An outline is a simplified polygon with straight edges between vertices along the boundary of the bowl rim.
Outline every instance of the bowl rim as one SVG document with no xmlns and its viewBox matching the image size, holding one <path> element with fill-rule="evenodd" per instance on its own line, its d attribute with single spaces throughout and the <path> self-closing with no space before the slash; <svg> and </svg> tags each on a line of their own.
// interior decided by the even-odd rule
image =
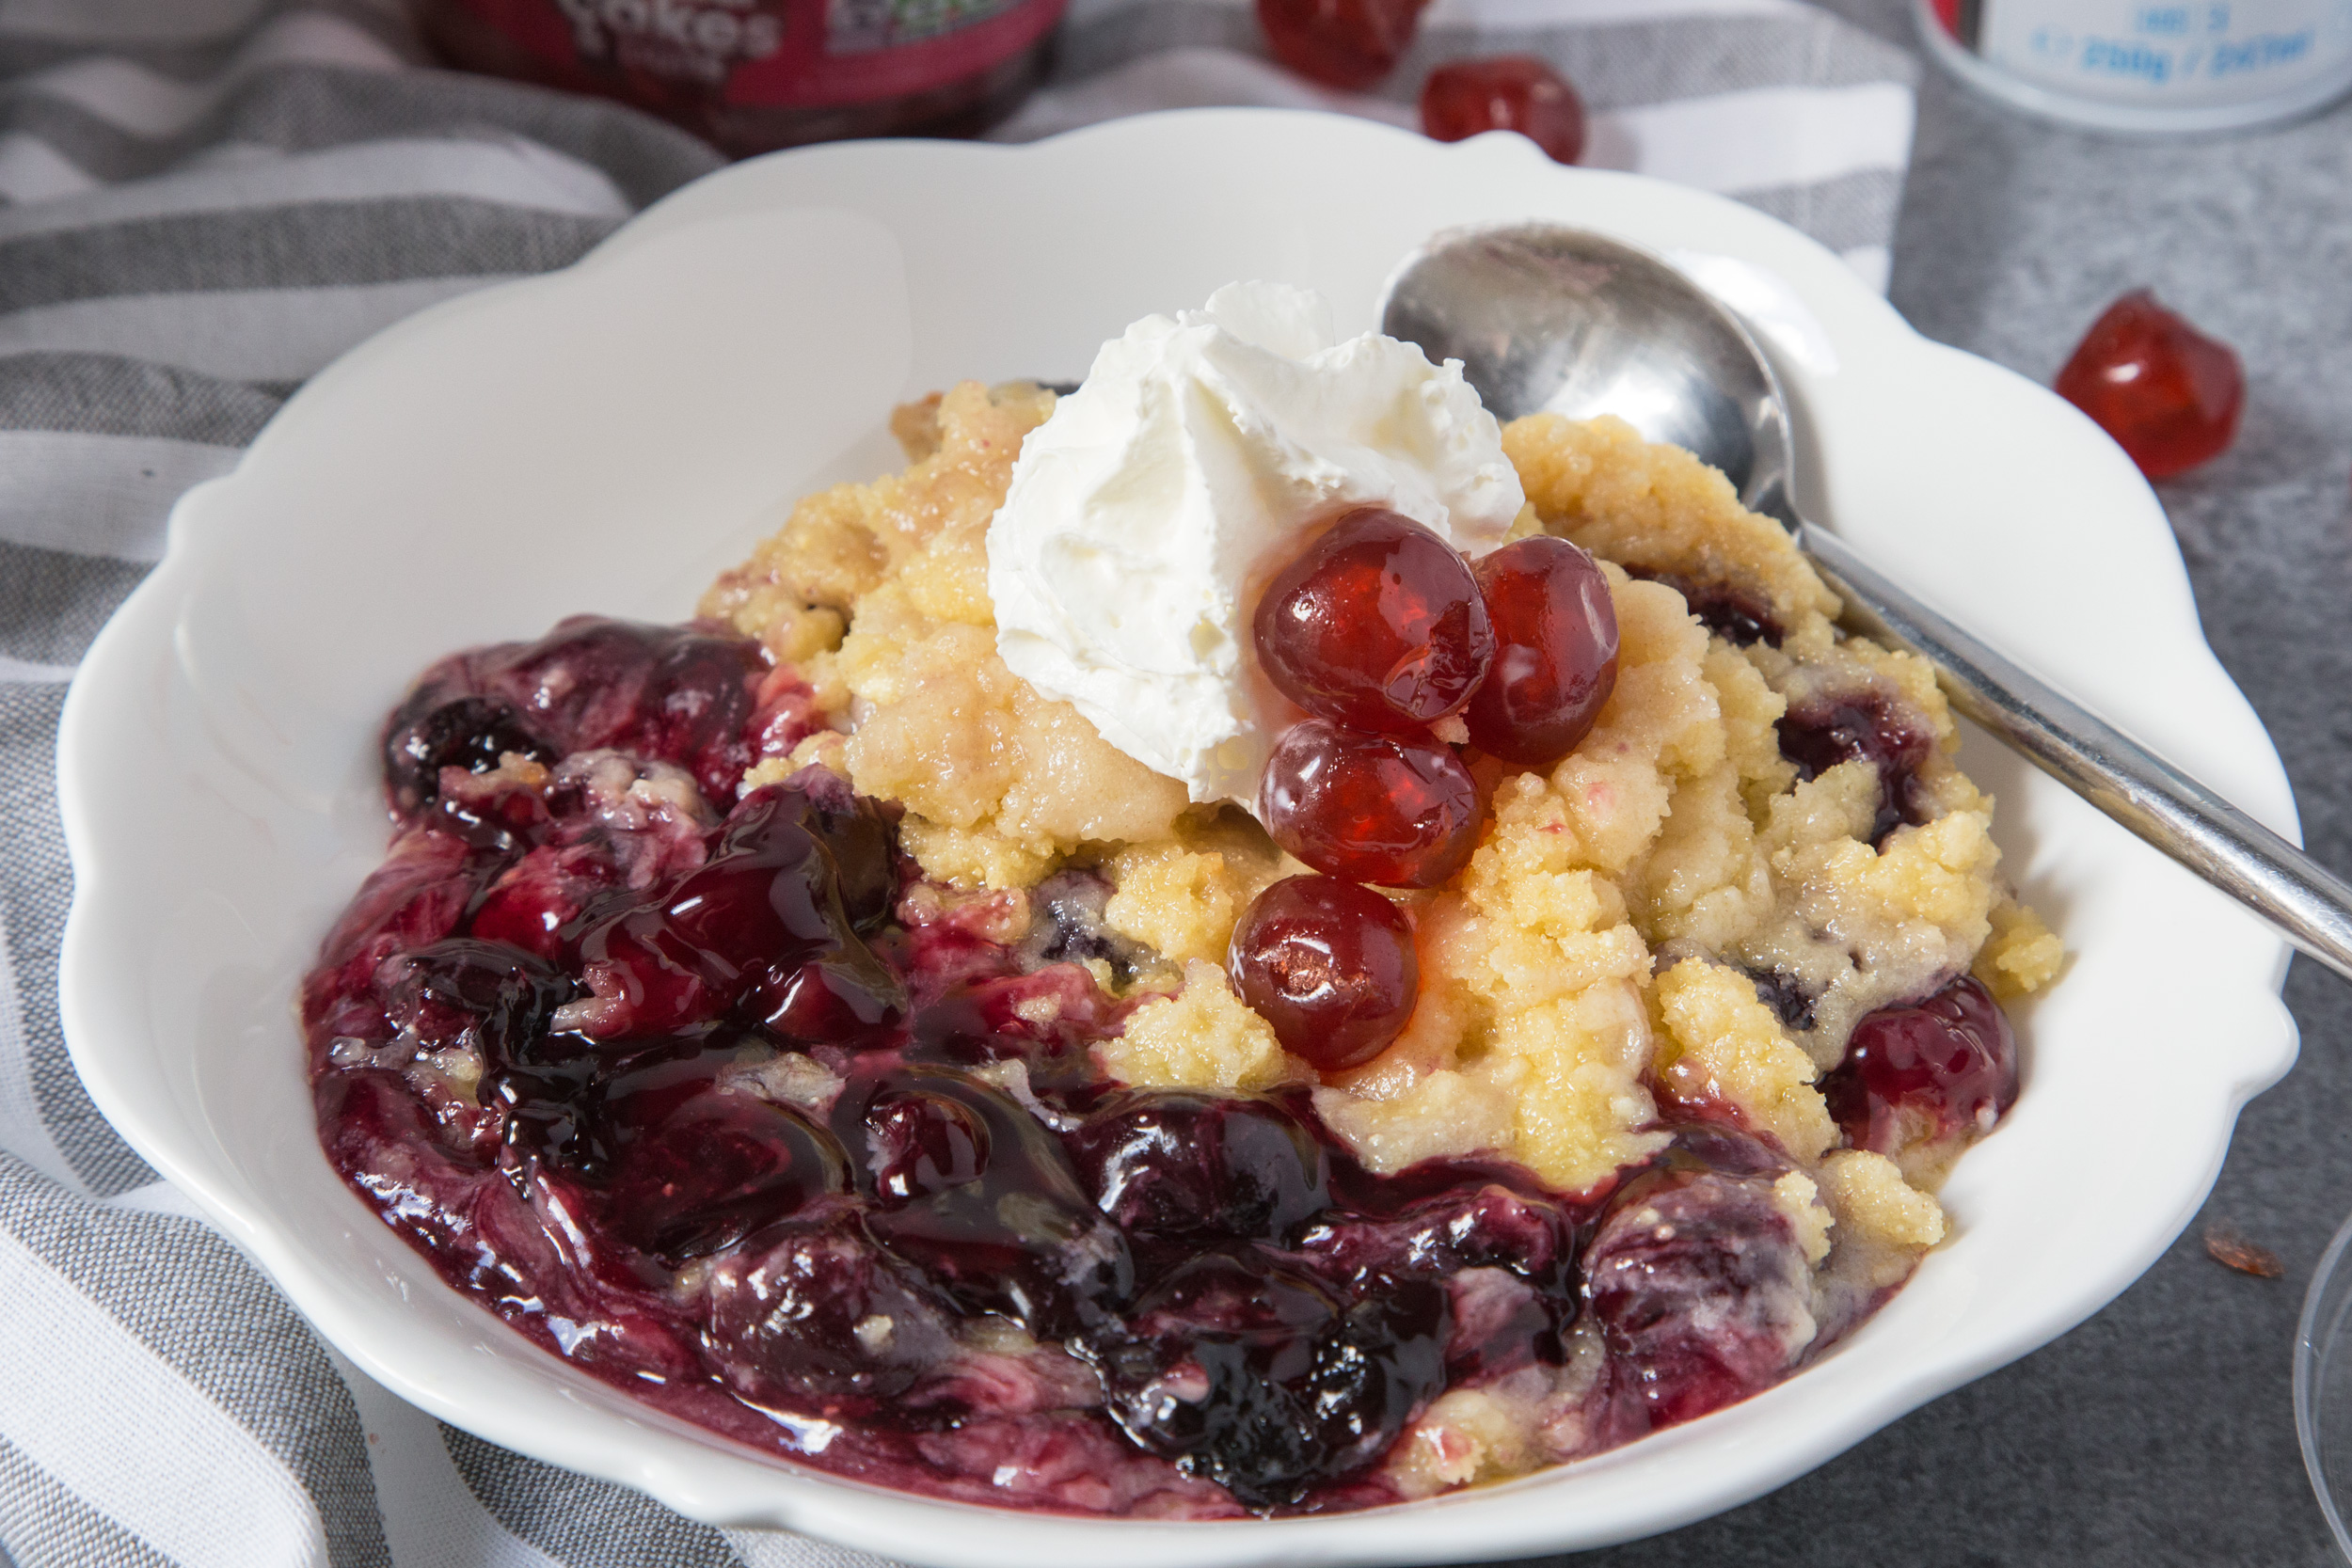
<svg viewBox="0 0 2352 1568">
<path fill-rule="evenodd" d="M 1131 117 L 1021 147 L 948 143 L 839 144 L 774 154 L 726 168 L 664 198 L 564 272 L 494 286 L 419 312 L 352 351 L 297 392 L 230 474 L 191 490 L 173 511 L 164 559 L 100 633 L 69 692 L 59 729 L 59 808 L 77 879 L 60 959 L 59 1003 L 72 1058 L 99 1108 L 141 1155 L 252 1257 L 306 1318 L 368 1375 L 440 1418 L 532 1456 L 640 1489 L 688 1514 L 722 1526 L 773 1526 L 954 1568 L 1011 1568 L 1041 1552 L 1117 1551 L 1136 1564 L 1458 1560 L 1597 1545 L 1673 1528 L 1748 1500 L 1803 1474 L 1902 1414 L 2048 1341 L 2096 1311 L 2141 1273 L 2187 1222 L 2217 1172 L 2237 1109 L 2293 1064 L 2295 1024 L 2277 999 L 2289 952 L 2283 941 L 2250 948 L 2233 983 L 2261 1027 L 2249 1027 L 2201 1168 L 2179 1181 L 2169 1214 L 2146 1218 L 2130 1264 L 1938 1362 L 1849 1392 L 1840 1418 L 1729 1447 L 1716 1437 L 1738 1423 L 1767 1424 L 1777 1397 L 1837 1366 L 1837 1351 L 1755 1400 L 1597 1457 L 1486 1488 L 1350 1514 L 1293 1519 L 1183 1523 L 1078 1517 L 942 1501 L 748 1456 L 720 1438 L 632 1405 L 614 1412 L 635 1437 L 613 1448 L 609 1422 L 552 1433 L 452 1397 L 405 1347 L 387 1348 L 340 1306 L 301 1244 L 177 1129 L 148 1122 L 116 1075 L 129 1066 L 107 1035 L 122 1019 L 98 999 L 131 958 L 105 942 L 126 879 L 107 858 L 105 826 L 89 808 L 91 776 L 105 766 L 103 708 L 141 678 L 141 661 L 168 649 L 182 606 L 204 589 L 194 565 L 258 468 L 279 462 L 294 415 L 313 419 L 387 354 L 427 342 L 465 320 L 736 213 L 773 210 L 794 189 L 834 197 L 843 182 L 897 163 L 981 178 L 1200 147 L 1451 160 L 1431 166 L 1565 181 L 1580 192 L 1673 214 L 1665 228 L 1700 229 L 1795 292 L 1836 351 L 1906 360 L 1919 372 L 2030 390 L 2084 451 L 2130 502 L 2163 522 L 2153 493 L 2079 414 L 2030 382 L 1919 336 L 1823 245 L 1730 199 L 1626 174 L 1554 167 L 1520 138 L 1497 133 L 1442 149 L 1391 128 L 1298 111 L 1209 109 Z M 2293 837 L 2293 798 L 2268 739 L 2203 642 L 2176 547 L 2168 563 L 2177 593 L 2147 612 L 2170 621 L 2170 641 L 2235 701 L 2236 768 L 2215 787 Z M 1710 1465 L 1700 1483 L 1580 1521 L 1527 1502 L 1569 1477 L 1601 1477 L 1698 1448 Z M 1790 390 L 1803 403 L 1808 376 L 1798 365 Z"/>
</svg>

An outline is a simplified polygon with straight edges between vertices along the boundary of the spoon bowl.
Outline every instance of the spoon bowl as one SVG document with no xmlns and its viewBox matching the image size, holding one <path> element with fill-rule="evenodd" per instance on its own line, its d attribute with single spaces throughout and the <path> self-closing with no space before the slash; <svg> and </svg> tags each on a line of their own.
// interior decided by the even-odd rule
<svg viewBox="0 0 2352 1568">
<path fill-rule="evenodd" d="M 2249 907 L 2303 952 L 2352 979 L 2352 889 L 2291 845 L 1884 577 L 1842 541 L 1800 517 L 1790 501 L 1793 447 L 1788 405 L 1770 363 L 1737 317 L 1657 255 L 1565 224 L 1527 223 L 1440 231 L 1391 273 L 1379 310 L 1383 332 L 1419 344 L 1433 360 L 1459 359 L 1468 382 L 1500 420 L 1549 411 L 1574 419 L 1614 414 L 1650 439 L 1682 446 L 1724 473 L 1750 510 L 1780 521 L 1843 604 L 1851 626 L 1930 660 L 1954 706 L 2124 827 Z"/>
<path fill-rule="evenodd" d="M 1381 309 L 1383 332 L 1422 345 L 1435 358 L 1456 357 L 1489 410 L 1503 420 L 1545 411 L 1582 420 L 1604 412 L 1624 419 L 1648 439 L 1685 448 L 1727 476 L 1748 509 L 1793 525 L 1787 487 L 1793 462 L 1787 402 L 1770 364 L 1740 320 L 1665 261 L 1645 250 L 1587 231 L 1543 223 L 1444 231 L 1406 260 L 1389 280 Z"/>
</svg>

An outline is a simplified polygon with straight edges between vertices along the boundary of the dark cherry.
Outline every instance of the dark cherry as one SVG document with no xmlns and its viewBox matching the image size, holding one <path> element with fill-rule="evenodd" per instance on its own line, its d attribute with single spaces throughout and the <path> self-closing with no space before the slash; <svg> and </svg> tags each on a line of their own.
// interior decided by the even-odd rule
<svg viewBox="0 0 2352 1568">
<path fill-rule="evenodd" d="M 880 1202 L 867 1217 L 869 1233 L 966 1311 L 1004 1313 L 1041 1338 L 1057 1338 L 1115 1313 L 1134 1290 L 1133 1263 L 1124 1236 L 1089 1201 L 1060 1142 L 1027 1110 L 1003 1092 L 949 1069 L 914 1068 L 895 1070 L 844 1094 L 833 1115 L 835 1127 L 853 1126 L 867 1150 L 861 1179 Z"/>
<path fill-rule="evenodd" d="M 1434 70 L 1424 83 L 1420 102 L 1423 132 L 1438 141 L 1453 142 L 1487 131 L 1517 131 L 1526 135 L 1555 162 L 1571 165 L 1579 161 L 1586 142 L 1586 119 L 1582 103 L 1571 85 L 1547 62 L 1531 55 L 1518 55 L 1451 61 Z"/>
<path fill-rule="evenodd" d="M 847 1044 L 873 1038 L 898 1020 L 906 1003 L 902 986 L 870 950 L 860 944 L 836 946 L 787 971 L 780 964 L 772 965 L 753 993 L 748 1011 L 778 1040 L 800 1045 Z"/>
<path fill-rule="evenodd" d="M 851 1212 L 819 1212 L 760 1231 L 714 1266 L 707 1289 L 707 1354 L 730 1387 L 759 1403 L 798 1409 L 814 1396 L 841 1413 L 873 1414 L 880 1402 L 904 1393 L 955 1354 L 949 1311 L 921 1279 L 873 1243 Z"/>
<path fill-rule="evenodd" d="M 1462 556 L 1422 525 L 1385 508 L 1362 507 L 1347 513 L 1274 577 L 1262 595 L 1253 619 L 1253 641 L 1261 666 L 1277 689 L 1310 714 L 1359 730 L 1412 736 L 1463 706 L 1486 673 L 1495 643 L 1476 581 Z"/>
<path fill-rule="evenodd" d="M 992 1140 L 985 1121 L 970 1107 L 953 1097 L 921 1089 L 889 1090 L 871 1103 L 866 1115 L 877 1196 L 885 1203 L 901 1203 L 930 1196 L 977 1180 L 988 1165 Z"/>
<path fill-rule="evenodd" d="M 831 858 L 842 908 L 854 932 L 870 935 L 887 924 L 901 885 L 896 861 L 898 809 L 856 795 L 846 779 L 827 768 L 810 766 L 787 778 L 782 786 L 806 803 L 800 824 L 824 846 Z"/>
<path fill-rule="evenodd" d="M 1277 881 L 1258 895 L 1234 929 L 1229 948 L 1229 974 L 1241 999 L 1268 1022 L 1286 1050 L 1330 1072 L 1359 1066 L 1377 1056 L 1408 1022 L 1418 999 L 1419 965 L 1411 925 L 1395 903 L 1369 888 L 1330 876 L 1299 876 Z"/>
<path fill-rule="evenodd" d="M 1316 1264 L 1341 1277 L 1416 1275 L 1445 1283 L 1454 1295 L 1453 1330 L 1447 1349 L 1448 1378 L 1458 1384 L 1537 1362 L 1557 1366 L 1566 1357 L 1565 1336 L 1579 1313 L 1578 1217 L 1559 1201 L 1462 1172 L 1451 1187 L 1386 1216 L 1334 1211 L 1308 1228 L 1298 1250 Z"/>
<path fill-rule="evenodd" d="M 578 988 L 554 965 L 506 945 L 467 938 L 454 938 L 417 948 L 388 962 L 378 977 L 390 1022 L 417 1036 L 421 1049 L 474 1048 L 491 1069 L 522 1058 L 546 1030 L 550 1016 Z"/>
<path fill-rule="evenodd" d="M 1809 1031 L 1816 1026 L 1819 996 L 1796 975 L 1776 970 L 1750 970 L 1745 972 L 1755 985 L 1758 1000 L 1772 1009 L 1784 1024 L 1792 1031 Z"/>
<path fill-rule="evenodd" d="M 762 1227 L 797 1212 L 818 1196 L 847 1191 L 846 1162 L 835 1141 L 795 1111 L 743 1093 L 705 1087 L 624 1144 L 607 1192 L 606 1227 L 620 1239 L 673 1265 L 719 1251 Z"/>
<path fill-rule="evenodd" d="M 887 1022 L 904 1007 L 903 988 L 861 939 L 842 893 L 846 884 L 855 896 L 880 875 L 869 865 L 845 873 L 826 839 L 846 843 L 844 827 L 818 800 L 798 788 L 775 784 L 747 796 L 723 826 L 707 862 L 590 923 L 578 939 L 578 951 L 608 1008 L 584 1027 L 597 1035 L 657 1033 L 724 1015 L 739 1006 L 786 1038 L 812 1041 Z M 858 834 L 859 853 L 886 864 L 888 833 Z"/>
<path fill-rule="evenodd" d="M 1257 0 L 1258 15 L 1274 55 L 1286 66 L 1316 81 L 1346 91 L 1372 87 L 1393 69 L 1413 38 L 1424 0 Z"/>
<path fill-rule="evenodd" d="M 1069 1139 L 1074 1164 L 1104 1212 L 1129 1233 L 1188 1242 L 1257 1238 L 1285 1247 L 1329 1204 L 1329 1155 L 1313 1132 L 1275 1097 L 1252 1094 L 1142 1088 L 1111 1096 Z"/>
<path fill-rule="evenodd" d="M 1629 1183 L 1607 1211 L 1583 1259 L 1587 1299 L 1617 1370 L 1628 1378 L 1655 1426 L 1682 1422 L 1749 1396 L 1779 1380 L 1810 1336 L 1810 1271 L 1788 1217 L 1776 1203 L 1767 1176 L 1668 1168 Z"/>
<path fill-rule="evenodd" d="M 1262 1509 L 1295 1502 L 1315 1486 L 1346 1478 L 1376 1461 L 1418 1411 L 1443 1387 L 1450 1307 L 1445 1291 L 1424 1280 L 1366 1277 L 1348 1294 L 1254 1249 L 1206 1255 L 1178 1269 L 1138 1300 L 1127 1323 L 1090 1338 L 1086 1346 L 1103 1374 L 1112 1417 L 1139 1446 L 1227 1488 L 1247 1506 Z"/>
<path fill-rule="evenodd" d="M 1113 885 L 1098 872 L 1082 868 L 1068 868 L 1053 874 L 1029 891 L 1032 927 L 1016 947 L 1021 967 L 1030 973 L 1054 964 L 1099 959 L 1109 964 L 1120 979 L 1131 976 L 1136 967 L 1148 959 L 1148 949 L 1112 928 L 1105 918 Z"/>
<path fill-rule="evenodd" d="M 2150 479 L 2169 478 L 2210 460 L 2231 445 L 2243 410 L 2247 385 L 2238 356 L 2227 344 L 2203 335 L 2186 319 L 2161 305 L 2150 291 L 2140 288 L 2119 297 L 2096 321 L 2058 375 L 2054 388 L 2105 428 Z"/>
<path fill-rule="evenodd" d="M 901 1059 L 912 1065 L 974 1068 L 1020 1062 L 1034 1092 L 1075 1096 L 1100 1082 L 1089 1054 L 1090 1046 L 1120 1028 L 1126 1009 L 1096 985 L 1089 971 L 1070 962 L 1049 965 L 1026 974 L 1001 972 L 1019 959 L 1014 952 L 999 948 L 989 961 L 995 973 L 959 978 L 986 958 L 946 942 L 930 958 L 948 966 L 948 985 L 918 970 L 909 979 L 916 994 L 930 997 L 914 1015 Z M 912 946 L 921 957 L 939 941 L 936 927 Z"/>
<path fill-rule="evenodd" d="M 1877 1010 L 1854 1025 L 1844 1060 L 1822 1080 L 1829 1109 L 1854 1147 L 1892 1155 L 1907 1142 L 1989 1131 L 2017 1098 L 2019 1084 L 2014 1034 L 1998 1005 L 1979 982 L 1965 975 L 1922 1002 Z"/>
<path fill-rule="evenodd" d="M 1476 572 L 1498 646 L 1487 675 L 1463 713 L 1472 744 L 1492 755 L 1521 768 L 1545 768 L 1566 754 L 1591 730 L 1615 684 L 1619 632 L 1607 579 L 1589 555 L 1565 540 L 1538 534 L 1501 547 L 1478 562 Z"/>
<path fill-rule="evenodd" d="M 1867 689 L 1855 695 L 1816 695 L 1792 705 L 1775 725 L 1779 749 L 1807 782 L 1844 761 L 1865 760 L 1878 772 L 1880 800 L 1870 830 L 1870 842 L 1877 846 L 1899 824 L 1921 825 L 1928 817 L 1917 773 L 1935 747 L 1931 732 L 1889 693 Z"/>
<path fill-rule="evenodd" d="M 1484 809 L 1471 773 L 1449 748 L 1351 732 L 1311 718 L 1294 726 L 1274 745 L 1261 780 L 1260 816 L 1276 842 L 1302 862 L 1330 876 L 1390 886 L 1432 887 L 1450 879 L 1474 850 Z"/>
<path fill-rule="evenodd" d="M 451 834 L 419 828 L 400 833 L 383 863 L 371 873 L 322 946 L 317 965 L 305 979 L 302 995 L 303 1020 L 316 1045 L 340 1036 L 388 1040 L 397 1027 L 387 1022 L 376 977 L 389 958 L 438 942 L 458 928 L 469 903 L 499 868 L 500 857 L 473 848 Z"/>
<path fill-rule="evenodd" d="M 577 1037 L 545 1037 L 515 1061 L 485 1075 L 484 1101 L 504 1110 L 507 1162 L 520 1178 L 547 1180 L 582 1194 L 580 1200 L 612 1238 L 671 1267 L 712 1254 L 827 1196 L 848 1191 L 848 1162 L 836 1139 L 796 1111 L 720 1083 L 717 1072 L 737 1056 L 740 1037 L 706 1029 L 644 1045 L 613 1063 Z"/>
</svg>

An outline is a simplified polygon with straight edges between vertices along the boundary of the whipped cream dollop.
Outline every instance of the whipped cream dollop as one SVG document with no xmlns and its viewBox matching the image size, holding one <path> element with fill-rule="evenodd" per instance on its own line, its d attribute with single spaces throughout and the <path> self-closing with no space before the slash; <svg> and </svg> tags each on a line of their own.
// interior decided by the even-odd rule
<svg viewBox="0 0 2352 1568">
<path fill-rule="evenodd" d="M 1292 710 L 1257 671 L 1248 627 L 1258 589 L 1304 546 L 1306 533 L 1357 505 L 1381 505 L 1419 521 L 1473 558 L 1500 545 L 1524 501 L 1519 481 L 1501 447 L 1500 429 L 1452 361 L 1433 366 L 1419 347 L 1373 332 L 1336 341 L 1328 304 L 1315 292 L 1263 281 L 1222 287 L 1200 310 L 1145 317 L 1101 349 L 1085 381 L 1026 440 L 987 538 L 989 583 L 1005 663 L 1045 694 L 1071 702 L 1120 751 L 1187 785 L 1192 800 L 1253 803 L 1265 755 Z"/>
</svg>

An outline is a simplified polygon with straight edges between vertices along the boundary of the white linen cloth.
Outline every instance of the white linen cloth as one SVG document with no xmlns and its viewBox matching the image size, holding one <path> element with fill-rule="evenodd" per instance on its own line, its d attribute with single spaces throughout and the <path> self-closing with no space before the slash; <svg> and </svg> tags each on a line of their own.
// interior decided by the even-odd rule
<svg viewBox="0 0 2352 1568">
<path fill-rule="evenodd" d="M 428 1419 L 348 1368 L 99 1117 L 73 1074 L 56 1022 L 55 964 L 72 881 L 58 826 L 53 756 L 65 686 L 96 630 L 161 553 L 166 515 L 182 489 L 225 469 L 297 385 L 353 344 L 419 307 L 487 283 L 569 263 L 647 202 L 721 163 L 692 137 L 613 106 L 430 69 L 393 0 L 0 0 L 0 1553 L 22 1567 L 715 1568 L 829 1568 L 874 1560 L 785 1534 L 716 1531 L 626 1490 L 548 1467 Z M 1321 106 L 1411 126 L 1421 77 L 1443 58 L 1507 51 L 1544 54 L 1578 84 L 1595 115 L 1589 160 L 1739 196 L 1816 235 L 1882 286 L 1910 145 L 1915 62 L 1903 52 L 1792 0 L 1435 0 L 1412 54 L 1377 93 L 1327 94 L 1272 65 L 1244 0 L 1076 0 L 1052 80 L 996 136 L 1023 140 L 1135 110 L 1215 103 Z"/>
</svg>

